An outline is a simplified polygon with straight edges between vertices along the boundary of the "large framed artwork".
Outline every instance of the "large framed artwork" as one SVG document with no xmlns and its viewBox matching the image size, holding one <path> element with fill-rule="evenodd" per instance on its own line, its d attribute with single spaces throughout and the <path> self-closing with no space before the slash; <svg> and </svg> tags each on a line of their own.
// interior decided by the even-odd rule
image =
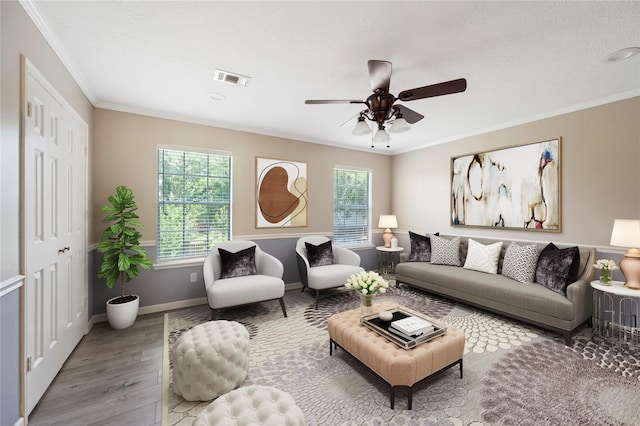
<svg viewBox="0 0 640 426">
<path fill-rule="evenodd" d="M 308 196 L 307 173 L 307 163 L 294 161 L 256 157 L 256 228 L 283 227 L 307 227 Z"/>
<path fill-rule="evenodd" d="M 553 139 L 451 158 L 451 226 L 489 227 L 494 228 L 561 232 L 561 137 Z"/>
</svg>

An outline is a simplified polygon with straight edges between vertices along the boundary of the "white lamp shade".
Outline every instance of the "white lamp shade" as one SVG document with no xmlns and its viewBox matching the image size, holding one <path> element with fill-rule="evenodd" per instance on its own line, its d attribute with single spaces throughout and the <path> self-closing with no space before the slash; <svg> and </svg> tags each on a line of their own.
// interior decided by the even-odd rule
<svg viewBox="0 0 640 426">
<path fill-rule="evenodd" d="M 630 248 L 640 248 L 640 220 L 615 219 L 611 236 L 610 245 L 614 246 Z"/>
<path fill-rule="evenodd" d="M 365 119 L 359 119 L 355 127 L 352 132 L 353 135 L 361 136 L 363 135 L 367 135 L 371 133 L 371 129 L 364 120 Z"/>
<path fill-rule="evenodd" d="M 412 128 L 411 127 L 404 118 L 401 117 L 394 120 L 389 131 L 391 133 L 403 133 L 408 131 Z"/>
<path fill-rule="evenodd" d="M 389 136 L 387 132 L 383 129 L 378 129 L 374 136 L 372 140 L 372 142 L 377 143 L 385 143 L 389 141 Z"/>
<path fill-rule="evenodd" d="M 378 227 L 381 228 L 390 228 L 390 229 L 398 227 L 397 223 L 397 219 L 395 215 L 380 215 Z"/>
</svg>

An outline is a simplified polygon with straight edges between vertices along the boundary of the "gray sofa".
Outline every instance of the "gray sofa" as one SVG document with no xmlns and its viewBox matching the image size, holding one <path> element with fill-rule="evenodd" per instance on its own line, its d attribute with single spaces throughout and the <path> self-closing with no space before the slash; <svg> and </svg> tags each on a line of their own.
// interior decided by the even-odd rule
<svg viewBox="0 0 640 426">
<path fill-rule="evenodd" d="M 592 317 L 592 294 L 590 283 L 592 279 L 596 252 L 594 248 L 579 247 L 580 257 L 579 279 L 568 286 L 566 297 L 543 286 L 535 283 L 524 284 L 500 274 L 505 250 L 512 241 L 470 237 L 483 245 L 503 241 L 503 245 L 498 264 L 498 274 L 491 274 L 465 269 L 461 267 L 432 264 L 428 262 L 408 262 L 409 254 L 403 253 L 395 271 L 396 286 L 404 284 L 488 310 L 538 326 L 562 333 L 566 344 L 570 346 L 572 332 Z M 460 250 L 461 266 L 465 262 L 468 245 L 468 237 L 461 237 Z M 541 252 L 546 243 L 536 244 Z M 556 244 L 559 249 L 568 245 Z M 454 237 L 444 236 L 449 239 Z"/>
</svg>

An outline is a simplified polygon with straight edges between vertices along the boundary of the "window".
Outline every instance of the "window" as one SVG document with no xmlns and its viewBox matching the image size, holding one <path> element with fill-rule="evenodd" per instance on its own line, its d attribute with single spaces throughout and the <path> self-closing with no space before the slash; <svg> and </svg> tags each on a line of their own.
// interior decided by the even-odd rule
<svg viewBox="0 0 640 426">
<path fill-rule="evenodd" d="M 358 170 L 342 168 L 334 168 L 334 244 L 342 246 L 354 246 L 370 244 L 370 200 L 371 172 L 366 170 Z"/>
<path fill-rule="evenodd" d="M 213 245 L 217 242 L 230 240 L 231 227 L 231 156 L 225 153 L 210 151 L 188 151 L 179 149 L 159 147 L 158 152 L 157 244 L 157 259 L 172 259 L 207 255 Z"/>
</svg>

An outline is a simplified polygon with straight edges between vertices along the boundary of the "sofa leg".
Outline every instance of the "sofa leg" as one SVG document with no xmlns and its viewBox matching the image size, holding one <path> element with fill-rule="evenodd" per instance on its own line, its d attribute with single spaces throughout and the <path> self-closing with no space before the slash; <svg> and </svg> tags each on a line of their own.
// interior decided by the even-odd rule
<svg viewBox="0 0 640 426">
<path fill-rule="evenodd" d="M 285 306 L 284 302 L 283 297 L 282 297 L 278 299 L 282 310 L 285 318 L 287 315 Z"/>
<path fill-rule="evenodd" d="M 564 342 L 566 346 L 571 346 L 572 344 L 572 340 L 571 333 L 570 331 L 566 331 L 562 334 L 564 335 Z"/>
<path fill-rule="evenodd" d="M 217 316 L 217 313 L 215 309 L 211 309 L 211 321 L 212 321 L 216 320 Z"/>
</svg>

